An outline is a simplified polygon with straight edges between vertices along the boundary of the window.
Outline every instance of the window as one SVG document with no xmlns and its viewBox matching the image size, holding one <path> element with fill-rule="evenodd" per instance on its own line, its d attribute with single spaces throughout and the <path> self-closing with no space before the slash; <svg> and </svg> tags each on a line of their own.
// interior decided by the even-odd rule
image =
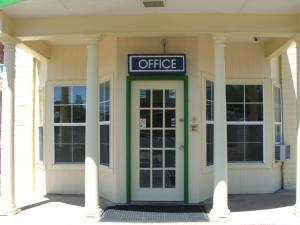
<svg viewBox="0 0 300 225">
<path fill-rule="evenodd" d="M 61 87 L 54 87 L 54 137 L 55 159 L 55 163 L 80 163 L 84 162 L 85 156 L 85 125 L 86 117 L 85 119 L 86 111 L 86 86 L 63 86 Z"/>
<path fill-rule="evenodd" d="M 38 161 L 43 162 L 44 158 L 43 145 L 43 126 L 39 126 L 38 129 L 38 144 L 39 142 L 38 149 Z"/>
<path fill-rule="evenodd" d="M 111 117 L 110 112 L 110 106 L 111 102 L 110 97 L 110 83 L 108 80 L 107 82 L 101 83 L 100 86 L 100 92 L 99 105 L 100 111 L 99 109 L 100 116 L 99 114 L 100 138 L 100 164 L 102 165 L 109 166 L 110 164 L 110 121 Z"/>
<path fill-rule="evenodd" d="M 274 106 L 274 126 L 275 134 L 274 141 L 275 139 L 275 144 L 278 145 L 282 143 L 282 108 L 281 93 L 281 89 L 275 86 L 274 86 L 273 90 Z"/>
<path fill-rule="evenodd" d="M 227 116 L 227 137 L 228 159 L 229 162 L 259 162 L 263 161 L 263 86 L 261 85 L 226 85 L 226 94 Z"/>
<path fill-rule="evenodd" d="M 206 83 L 206 163 L 208 166 L 213 164 L 213 146 L 214 118 L 214 110 L 213 106 L 214 102 L 213 103 L 214 93 L 214 83 L 211 81 L 207 80 Z"/>
</svg>

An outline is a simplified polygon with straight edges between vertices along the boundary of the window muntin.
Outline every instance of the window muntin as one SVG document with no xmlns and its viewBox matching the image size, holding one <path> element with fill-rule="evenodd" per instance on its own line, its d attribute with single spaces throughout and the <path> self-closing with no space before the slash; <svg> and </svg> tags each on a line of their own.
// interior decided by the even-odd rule
<svg viewBox="0 0 300 225">
<path fill-rule="evenodd" d="M 227 138 L 228 160 L 230 162 L 262 162 L 263 160 L 263 86 L 261 85 L 226 85 L 227 125 Z"/>
<path fill-rule="evenodd" d="M 111 117 L 110 108 L 111 104 L 110 91 L 110 81 L 105 81 L 107 82 L 100 83 L 99 92 L 100 93 L 99 100 L 99 131 L 100 139 L 99 137 L 100 143 L 100 164 L 106 166 L 110 166 L 110 126 L 111 122 L 110 121 Z"/>
<path fill-rule="evenodd" d="M 83 163 L 85 158 L 85 126 L 86 104 L 86 86 L 60 86 L 58 87 L 54 87 L 54 141 L 55 156 L 54 158 L 55 163 Z"/>
<path fill-rule="evenodd" d="M 206 164 L 208 165 L 212 165 L 213 163 L 213 146 L 214 118 L 214 84 L 212 81 L 206 80 Z"/>
<path fill-rule="evenodd" d="M 273 89 L 274 107 L 274 127 L 275 133 L 274 131 L 275 138 L 274 136 L 275 144 L 278 145 L 282 143 L 282 104 L 281 89 L 278 87 L 274 86 Z"/>
</svg>

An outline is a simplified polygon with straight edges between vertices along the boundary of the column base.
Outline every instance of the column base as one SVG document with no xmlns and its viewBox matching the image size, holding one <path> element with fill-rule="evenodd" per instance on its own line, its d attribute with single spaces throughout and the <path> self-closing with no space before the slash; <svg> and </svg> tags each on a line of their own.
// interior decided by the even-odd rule
<svg viewBox="0 0 300 225">
<path fill-rule="evenodd" d="M 218 209 L 214 208 L 210 211 L 209 216 L 209 218 L 212 220 L 216 221 L 217 220 L 228 220 L 230 217 L 230 210 L 228 208 L 222 209 Z"/>
<path fill-rule="evenodd" d="M 85 210 L 85 214 L 87 218 L 96 218 L 100 217 L 103 211 L 98 205 L 96 208 L 86 208 Z"/>
<path fill-rule="evenodd" d="M 12 208 L 0 209 L 0 216 L 11 216 L 15 215 L 21 211 L 21 209 L 14 207 Z"/>
<path fill-rule="evenodd" d="M 295 216 L 300 217 L 300 206 L 296 205 L 295 205 L 292 211 L 292 212 Z"/>
</svg>

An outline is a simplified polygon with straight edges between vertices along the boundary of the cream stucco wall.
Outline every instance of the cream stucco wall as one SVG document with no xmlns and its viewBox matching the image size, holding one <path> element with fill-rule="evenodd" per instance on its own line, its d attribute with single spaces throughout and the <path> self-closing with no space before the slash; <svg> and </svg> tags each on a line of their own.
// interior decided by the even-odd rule
<svg viewBox="0 0 300 225">
<path fill-rule="evenodd" d="M 48 78 L 46 88 L 46 95 L 45 104 L 46 108 L 45 141 L 45 164 L 47 165 L 46 176 L 46 191 L 49 193 L 61 193 L 84 194 L 84 164 L 71 165 L 57 164 L 54 163 L 53 133 L 53 105 L 52 101 L 53 97 L 53 87 L 57 85 L 68 85 L 77 84 L 86 85 L 86 60 L 87 50 L 85 45 L 55 45 L 51 47 L 51 60 L 49 60 L 47 74 Z M 101 39 L 99 46 L 99 82 L 103 81 L 110 80 L 112 85 L 112 90 L 113 92 L 118 89 L 114 87 L 114 77 L 116 73 L 116 39 L 112 37 L 107 38 L 105 37 Z M 111 167 L 109 168 L 103 166 L 99 166 L 100 176 L 100 195 L 112 201 L 116 201 L 115 185 L 116 179 L 114 165 L 115 165 L 114 152 L 114 141 L 112 141 L 111 158 Z M 117 127 L 113 119 L 111 126 L 114 126 L 113 132 L 117 132 Z M 114 113 L 114 102 L 113 100 L 112 110 Z M 112 99 L 116 95 L 112 92 Z M 110 134 L 115 137 L 114 133 Z M 114 119 L 116 113 L 113 116 Z"/>
<path fill-rule="evenodd" d="M 162 39 L 166 40 L 166 53 L 185 53 L 187 57 L 187 74 L 189 78 L 189 111 L 190 123 L 193 119 L 198 125 L 198 131 L 189 133 L 189 190 L 190 202 L 194 203 L 211 197 L 213 190 L 213 166 L 206 167 L 205 139 L 205 79 L 213 79 L 214 68 L 213 49 L 213 42 L 209 36 L 193 37 L 125 37 L 105 36 L 100 40 L 99 53 L 99 81 L 110 80 L 112 85 L 112 134 L 111 168 L 100 167 L 100 194 L 107 199 L 118 202 L 126 202 L 126 125 L 126 78 L 128 74 L 127 69 L 127 55 L 135 53 L 163 53 Z M 265 114 L 265 160 L 263 164 L 229 164 L 229 193 L 259 193 L 272 192 L 280 188 L 280 167 L 273 163 L 273 127 L 272 116 L 266 116 L 272 114 L 272 79 L 279 80 L 278 66 L 279 60 L 268 61 L 265 57 L 263 43 L 228 42 L 226 46 L 226 78 L 229 83 L 258 83 L 264 85 Z M 85 84 L 86 64 L 86 45 L 53 45 L 51 49 L 51 58 L 48 63 L 45 102 L 45 159 L 47 179 L 47 192 L 54 193 L 84 193 L 84 165 L 54 165 L 53 160 L 53 138 L 52 121 L 53 115 L 52 103 L 53 89 L 54 85 Z"/>
</svg>

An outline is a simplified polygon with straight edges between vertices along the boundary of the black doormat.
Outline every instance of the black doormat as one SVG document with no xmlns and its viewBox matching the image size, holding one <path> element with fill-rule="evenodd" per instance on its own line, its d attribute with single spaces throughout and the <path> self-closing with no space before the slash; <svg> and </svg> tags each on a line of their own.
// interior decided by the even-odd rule
<svg viewBox="0 0 300 225">
<path fill-rule="evenodd" d="M 102 214 L 99 222 L 121 222 L 134 223 L 173 222 L 199 222 L 208 221 L 208 217 L 205 210 L 204 206 L 200 205 L 118 205 L 112 206 L 106 208 Z"/>
<path fill-rule="evenodd" d="M 155 212 L 174 213 L 198 213 L 203 212 L 201 213 L 206 213 L 205 207 L 202 205 L 118 205 L 114 206 L 106 207 L 105 211 L 110 209 L 117 210 L 127 211 L 146 212 Z"/>
</svg>

